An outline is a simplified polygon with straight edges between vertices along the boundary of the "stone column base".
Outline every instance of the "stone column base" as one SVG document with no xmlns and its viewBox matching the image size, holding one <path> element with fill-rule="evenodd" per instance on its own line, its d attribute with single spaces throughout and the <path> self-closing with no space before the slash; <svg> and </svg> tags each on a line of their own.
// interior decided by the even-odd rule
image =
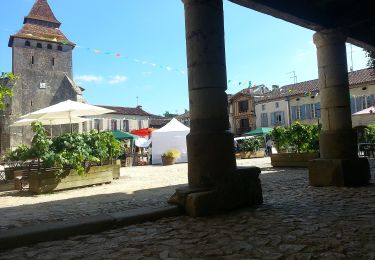
<svg viewBox="0 0 375 260">
<path fill-rule="evenodd" d="M 194 189 L 187 187 L 177 189 L 175 194 L 170 198 L 169 203 L 176 204 L 185 210 L 188 215 L 195 217 L 208 215 L 222 211 L 231 210 L 237 208 L 255 205 L 259 205 L 263 203 L 263 199 L 260 178 L 259 180 L 260 169 L 256 167 L 248 167 L 244 168 L 240 167 L 235 171 L 230 183 L 224 183 L 222 186 L 214 188 L 208 188 Z"/>
<path fill-rule="evenodd" d="M 313 160 L 309 162 L 309 184 L 312 186 L 360 186 L 367 185 L 371 177 L 370 172 L 369 164 L 367 158 L 355 158 L 351 159 L 319 159 Z"/>
</svg>

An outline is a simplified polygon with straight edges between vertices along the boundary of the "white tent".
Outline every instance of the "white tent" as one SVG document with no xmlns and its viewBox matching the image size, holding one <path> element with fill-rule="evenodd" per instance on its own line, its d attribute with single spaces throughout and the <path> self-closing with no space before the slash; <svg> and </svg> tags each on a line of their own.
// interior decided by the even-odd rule
<svg viewBox="0 0 375 260">
<path fill-rule="evenodd" d="M 161 128 L 152 132 L 152 164 L 161 164 L 161 155 L 167 150 L 171 148 L 177 148 L 181 153 L 181 157 L 175 162 L 187 162 L 187 154 L 186 139 L 186 135 L 190 133 L 190 129 L 175 119 L 172 119 L 168 124 Z"/>
</svg>

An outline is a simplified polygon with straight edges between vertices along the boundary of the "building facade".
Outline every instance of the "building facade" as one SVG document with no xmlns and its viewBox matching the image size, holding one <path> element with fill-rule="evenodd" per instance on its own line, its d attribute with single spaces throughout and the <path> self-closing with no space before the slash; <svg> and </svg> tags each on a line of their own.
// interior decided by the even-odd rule
<svg viewBox="0 0 375 260">
<path fill-rule="evenodd" d="M 254 96 L 248 92 L 248 89 L 244 89 L 230 97 L 229 102 L 229 117 L 230 129 L 235 136 L 243 135 L 242 134 L 255 129 L 256 125 L 256 119 L 254 101 Z"/>
<path fill-rule="evenodd" d="M 109 109 L 116 111 L 115 112 L 107 114 L 86 117 L 91 119 L 90 121 L 83 123 L 83 131 L 85 132 L 93 130 L 99 131 L 118 130 L 126 132 L 150 127 L 150 122 L 153 117 L 153 115 L 143 110 L 142 106 L 132 107 L 106 106 L 99 105 L 101 107 Z"/>
<path fill-rule="evenodd" d="M 288 111 L 289 109 L 289 102 L 283 98 L 279 100 L 271 100 L 267 102 L 260 103 L 256 103 L 255 107 L 256 119 L 256 127 L 266 127 L 281 126 L 285 126 L 289 125 L 289 120 L 290 120 Z"/>
<path fill-rule="evenodd" d="M 1 133 L 1 152 L 7 148 L 15 146 L 21 143 L 29 143 L 32 136 L 31 129 L 24 127 L 22 129 L 9 126 L 15 121 L 18 120 L 20 116 L 31 112 L 57 103 L 69 99 L 76 101 L 83 101 L 82 89 L 73 82 L 72 77 L 72 54 L 75 44 L 68 39 L 59 28 L 61 24 L 54 15 L 47 1 L 48 0 L 37 0 L 34 4 L 30 12 L 24 19 L 24 23 L 20 31 L 10 36 L 8 47 L 12 48 L 12 71 L 18 78 L 14 84 L 13 89 L 13 96 L 7 102 L 7 108 L 3 113 L 1 117 L 0 129 Z"/>
<path fill-rule="evenodd" d="M 321 112 L 320 111 L 320 102 L 319 83 L 317 79 L 284 86 L 264 94 L 255 100 L 255 108 L 257 119 L 256 127 L 260 127 L 288 126 L 297 121 L 307 124 L 313 124 L 320 123 Z M 359 111 L 367 108 L 373 105 L 375 100 L 375 75 L 372 69 L 362 69 L 364 70 L 353 71 L 348 73 L 349 81 L 350 101 L 352 114 Z M 375 120 L 374 116 L 368 115 L 352 115 L 352 123 L 353 127 L 374 124 Z"/>
</svg>

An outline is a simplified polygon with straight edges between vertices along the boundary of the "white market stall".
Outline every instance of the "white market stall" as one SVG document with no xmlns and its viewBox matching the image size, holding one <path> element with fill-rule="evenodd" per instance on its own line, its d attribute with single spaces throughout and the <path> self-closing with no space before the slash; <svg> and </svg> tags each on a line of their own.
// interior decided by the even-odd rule
<svg viewBox="0 0 375 260">
<path fill-rule="evenodd" d="M 174 118 L 168 124 L 161 128 L 152 132 L 152 164 L 162 164 L 161 156 L 167 149 L 174 148 L 178 149 L 181 153 L 181 157 L 176 161 L 177 163 L 184 162 L 188 161 L 187 155 L 186 136 L 190 132 L 190 128 L 187 127 Z"/>
</svg>

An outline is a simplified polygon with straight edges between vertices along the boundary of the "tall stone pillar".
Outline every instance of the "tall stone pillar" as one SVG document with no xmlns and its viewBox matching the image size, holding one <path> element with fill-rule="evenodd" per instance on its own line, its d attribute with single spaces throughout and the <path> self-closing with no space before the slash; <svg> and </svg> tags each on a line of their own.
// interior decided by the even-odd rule
<svg viewBox="0 0 375 260">
<path fill-rule="evenodd" d="M 228 103 L 226 91 L 227 87 L 225 53 L 223 6 L 222 0 L 184 0 L 185 12 L 186 37 L 190 112 L 191 124 L 190 133 L 187 137 L 188 159 L 188 173 L 189 187 L 177 190 L 171 201 L 180 205 L 192 216 L 206 215 L 221 210 L 230 209 L 244 205 L 258 204 L 262 203 L 262 196 L 259 178 L 260 169 L 255 167 L 244 169 L 237 169 L 234 153 L 234 145 L 233 134 L 229 132 Z"/>
<path fill-rule="evenodd" d="M 317 47 L 317 53 L 320 91 L 321 99 L 321 118 L 322 128 L 320 136 L 320 159 L 312 161 L 309 165 L 309 175 L 310 185 L 317 186 L 354 186 L 367 184 L 370 178 L 368 159 L 358 157 L 355 133 L 352 128 L 348 74 L 345 43 L 346 37 L 337 30 L 324 30 L 314 34 L 314 42 Z"/>
</svg>

